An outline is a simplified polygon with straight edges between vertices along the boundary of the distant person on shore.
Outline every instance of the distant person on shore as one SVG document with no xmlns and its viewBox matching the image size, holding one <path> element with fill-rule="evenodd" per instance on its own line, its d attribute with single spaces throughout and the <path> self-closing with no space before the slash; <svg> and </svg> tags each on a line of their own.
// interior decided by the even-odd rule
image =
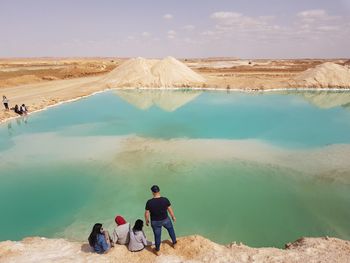
<svg viewBox="0 0 350 263">
<path fill-rule="evenodd" d="M 136 252 L 143 250 L 146 246 L 151 246 L 152 244 L 153 243 L 147 240 L 144 232 L 143 231 L 143 222 L 141 219 L 137 219 L 134 226 L 131 230 L 130 228 L 130 238 L 128 246 L 129 251 Z"/>
<path fill-rule="evenodd" d="M 6 96 L 3 96 L 3 100 L 2 101 L 6 111 L 10 110 L 9 109 L 9 103 L 8 105 L 9 101 Z"/>
<path fill-rule="evenodd" d="M 25 115 L 27 115 L 28 111 L 26 106 L 24 105 L 26 104 L 22 104 L 20 108 L 21 113 Z"/>
<path fill-rule="evenodd" d="M 88 239 L 90 245 L 94 250 L 96 252 L 100 254 L 105 253 L 109 251 L 111 247 L 111 241 L 108 231 L 107 231 L 102 228 L 102 224 L 98 223 L 96 223 L 93 227 L 92 231 Z"/>
<path fill-rule="evenodd" d="M 160 192 L 160 188 L 156 185 L 152 185 L 151 189 L 153 196 L 153 198 L 147 201 L 145 209 L 145 217 L 146 225 L 149 226 L 149 215 L 151 218 L 151 224 L 154 235 L 155 243 L 155 251 L 158 256 L 160 252 L 161 237 L 162 227 L 166 228 L 172 240 L 173 245 L 174 249 L 177 242 L 175 233 L 173 225 L 167 213 L 168 211 L 173 221 L 176 222 L 176 219 L 169 200 L 165 197 L 161 197 Z"/>
<path fill-rule="evenodd" d="M 113 243 L 123 245 L 125 245 L 129 243 L 129 236 L 130 224 L 121 216 L 119 215 L 115 217 L 115 221 L 117 225 L 113 232 L 112 237 Z"/>
</svg>

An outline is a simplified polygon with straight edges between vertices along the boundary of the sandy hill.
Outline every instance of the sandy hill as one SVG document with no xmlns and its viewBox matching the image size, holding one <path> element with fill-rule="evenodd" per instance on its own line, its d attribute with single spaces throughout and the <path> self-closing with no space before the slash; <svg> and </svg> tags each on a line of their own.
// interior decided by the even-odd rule
<svg viewBox="0 0 350 263">
<path fill-rule="evenodd" d="M 112 71 L 100 79 L 100 82 L 112 88 L 119 87 L 194 87 L 202 86 L 205 83 L 205 79 L 181 62 L 172 57 L 168 57 L 161 60 L 151 59 L 147 59 L 139 57 L 128 60 Z"/>
<path fill-rule="evenodd" d="M 171 92 L 164 90 L 157 90 L 147 91 L 135 92 L 135 90 L 115 90 L 114 93 L 127 102 L 142 110 L 146 110 L 150 108 L 155 105 L 165 111 L 172 112 L 193 100 L 202 93 L 199 91 L 175 91 Z"/>
<path fill-rule="evenodd" d="M 294 85 L 301 87 L 328 88 L 350 88 L 350 68 L 346 66 L 342 66 L 331 62 L 327 62 L 307 70 L 299 74 L 293 79 Z"/>
<path fill-rule="evenodd" d="M 168 241 L 164 242 L 161 249 L 161 254 L 158 258 L 148 249 L 136 253 L 128 252 L 126 246 L 116 245 L 108 254 L 100 255 L 91 252 L 88 244 L 77 242 L 71 242 L 61 239 L 27 238 L 19 242 L 14 242 L 10 241 L 0 242 L 0 262 L 32 263 L 49 262 L 119 262 L 124 263 L 137 262 L 175 263 L 186 262 L 190 263 L 209 262 L 217 263 L 228 262 L 264 262 L 268 263 L 277 262 L 291 263 L 304 262 L 311 262 L 326 263 L 330 262 L 345 263 L 349 262 L 350 254 L 350 242 L 334 238 L 303 238 L 287 245 L 287 249 L 267 248 L 251 248 L 247 246 L 234 243 L 227 246 L 219 245 L 209 240 L 199 236 L 191 236 L 178 239 L 178 245 L 175 250 L 170 246 Z"/>
</svg>

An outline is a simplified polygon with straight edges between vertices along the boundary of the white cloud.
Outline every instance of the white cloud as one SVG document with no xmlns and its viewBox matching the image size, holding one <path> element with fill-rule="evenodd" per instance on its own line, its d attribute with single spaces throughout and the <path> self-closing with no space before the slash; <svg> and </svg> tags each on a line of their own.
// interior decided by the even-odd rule
<svg viewBox="0 0 350 263">
<path fill-rule="evenodd" d="M 145 31 L 144 32 L 143 31 L 141 35 L 144 37 L 150 37 L 151 35 L 149 32 Z"/>
<path fill-rule="evenodd" d="M 307 10 L 297 13 L 297 17 L 299 18 L 301 22 L 306 23 L 318 23 L 322 22 L 326 23 L 339 22 L 340 17 L 338 16 L 332 16 L 328 14 L 325 10 L 319 9 L 315 9 L 313 10 Z"/>
<path fill-rule="evenodd" d="M 216 12 L 212 14 L 211 15 L 210 17 L 214 19 L 226 20 L 231 19 L 235 19 L 243 16 L 242 15 L 242 14 L 234 12 Z"/>
<path fill-rule="evenodd" d="M 340 31 L 347 32 L 348 30 L 346 26 L 346 20 L 338 16 L 333 16 L 328 14 L 325 10 L 319 9 L 312 10 L 307 10 L 297 13 L 296 18 L 297 18 L 294 30 L 295 34 L 305 35 L 305 38 L 314 38 L 319 37 L 323 34 L 326 39 L 327 33 L 332 32 Z"/>
<path fill-rule="evenodd" d="M 327 14 L 325 10 L 319 9 L 316 9 L 312 10 L 306 10 L 298 13 L 297 16 L 303 18 L 322 18 L 327 16 Z"/>
<path fill-rule="evenodd" d="M 177 32 L 173 30 L 169 30 L 167 33 L 167 37 L 170 39 L 174 39 L 175 38 L 177 33 L 175 33 Z"/>
<path fill-rule="evenodd" d="M 186 31 L 193 31 L 195 28 L 195 26 L 193 25 L 187 25 L 183 27 Z"/>
<path fill-rule="evenodd" d="M 234 31 L 242 32 L 251 31 L 266 31 L 277 30 L 281 28 L 277 25 L 273 25 L 274 16 L 264 16 L 252 17 L 244 15 L 240 13 L 234 12 L 215 12 L 210 16 L 216 23 L 216 29 L 223 32 Z"/>
<path fill-rule="evenodd" d="M 209 31 L 204 31 L 200 33 L 200 35 L 205 36 L 211 36 L 215 35 L 215 32 L 214 31 L 208 30 Z"/>
<path fill-rule="evenodd" d="M 264 39 L 268 43 L 272 43 L 278 40 L 289 41 L 297 41 L 311 39 L 329 39 L 329 33 L 338 34 L 331 37 L 337 37 L 344 38 L 346 33 L 350 33 L 350 28 L 346 24 L 349 20 L 349 18 L 330 15 L 324 9 L 315 9 L 302 11 L 294 15 L 292 23 L 276 24 L 279 17 L 271 16 L 249 16 L 236 12 L 231 12 L 225 11 L 212 13 L 210 17 L 215 23 L 213 27 L 206 30 L 199 34 L 209 40 L 221 39 L 222 41 L 235 40 L 258 42 L 259 39 Z"/>
<path fill-rule="evenodd" d="M 318 30 L 327 32 L 332 31 L 336 31 L 340 30 L 339 26 L 321 26 L 317 27 Z"/>
<path fill-rule="evenodd" d="M 165 14 L 164 16 L 163 14 L 163 19 L 169 20 L 173 19 L 174 16 L 171 14 Z"/>
</svg>

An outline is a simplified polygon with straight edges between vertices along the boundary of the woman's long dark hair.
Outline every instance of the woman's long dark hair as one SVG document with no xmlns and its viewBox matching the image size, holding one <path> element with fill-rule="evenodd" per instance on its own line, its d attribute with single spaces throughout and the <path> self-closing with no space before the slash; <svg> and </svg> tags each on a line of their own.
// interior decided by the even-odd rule
<svg viewBox="0 0 350 263">
<path fill-rule="evenodd" d="M 89 243 L 91 247 L 94 247 L 97 241 L 98 234 L 102 234 L 101 233 L 102 224 L 100 223 L 96 223 L 93 227 L 92 231 L 88 239 Z"/>
<path fill-rule="evenodd" d="M 143 225 L 143 221 L 141 219 L 137 219 L 135 223 L 133 229 L 134 232 L 138 231 L 142 231 Z"/>
</svg>

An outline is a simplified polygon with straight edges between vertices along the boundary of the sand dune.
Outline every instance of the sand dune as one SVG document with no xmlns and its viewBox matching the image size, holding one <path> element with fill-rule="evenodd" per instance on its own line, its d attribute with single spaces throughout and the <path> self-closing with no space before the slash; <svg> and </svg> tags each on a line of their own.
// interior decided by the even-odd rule
<svg viewBox="0 0 350 263">
<path fill-rule="evenodd" d="M 172 57 L 168 57 L 162 60 L 138 58 L 134 58 L 127 61 L 100 79 L 100 82 L 112 88 L 121 87 L 151 87 L 155 88 L 160 87 L 197 87 L 205 83 L 205 79 L 181 62 Z"/>
<path fill-rule="evenodd" d="M 342 66 L 331 62 L 327 62 L 307 70 L 297 75 L 293 80 L 297 86 L 303 87 L 326 88 L 350 88 L 350 68 L 347 66 Z"/>
</svg>

